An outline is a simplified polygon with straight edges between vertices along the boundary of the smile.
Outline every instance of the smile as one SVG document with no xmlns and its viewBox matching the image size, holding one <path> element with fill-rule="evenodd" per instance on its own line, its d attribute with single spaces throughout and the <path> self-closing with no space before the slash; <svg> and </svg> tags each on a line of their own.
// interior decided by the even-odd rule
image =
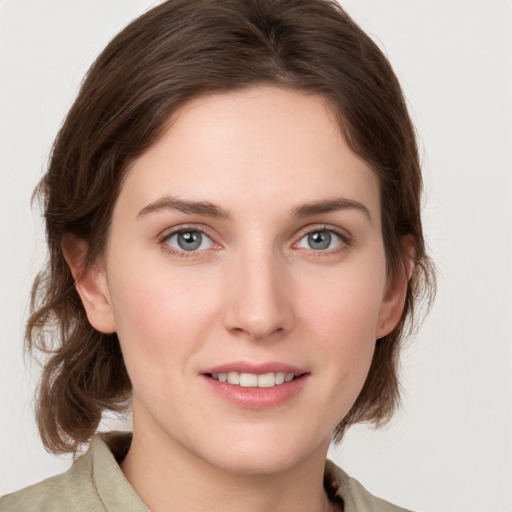
<svg viewBox="0 0 512 512">
<path fill-rule="evenodd" d="M 268 361 L 264 363 L 253 363 L 245 361 L 234 361 L 206 369 L 202 373 L 203 380 L 217 396 L 238 408 L 258 410 L 267 409 L 283 405 L 292 399 L 303 390 L 312 375 L 306 368 L 296 367 L 285 363 Z"/>
<path fill-rule="evenodd" d="M 210 374 L 211 378 L 220 382 L 245 387 L 272 388 L 270 387 L 278 386 L 295 379 L 295 373 L 275 372 L 270 372 L 262 374 L 257 374 L 231 371 L 226 373 L 214 373 Z"/>
</svg>

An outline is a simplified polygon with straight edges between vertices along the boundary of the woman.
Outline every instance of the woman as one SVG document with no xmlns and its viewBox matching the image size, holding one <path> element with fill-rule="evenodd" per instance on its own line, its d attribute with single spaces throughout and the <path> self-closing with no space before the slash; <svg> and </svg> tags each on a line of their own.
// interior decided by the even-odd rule
<svg viewBox="0 0 512 512">
<path fill-rule="evenodd" d="M 405 327 L 421 294 L 432 290 L 433 272 L 425 252 L 420 215 L 421 176 L 413 129 L 399 85 L 384 55 L 335 3 L 315 0 L 170 0 L 151 10 L 123 30 L 106 48 L 90 71 L 56 141 L 49 168 L 38 189 L 44 203 L 50 260 L 33 287 L 33 311 L 27 327 L 28 346 L 50 351 L 40 389 L 37 415 L 43 443 L 54 453 L 75 452 L 93 438 L 103 411 L 132 408 L 134 433 L 96 436 L 89 451 L 66 473 L 2 499 L 0 510 L 250 510 L 402 510 L 374 497 L 325 458 L 331 438 L 339 442 L 348 426 L 362 421 L 381 423 L 390 417 L 398 401 L 397 358 Z"/>
</svg>

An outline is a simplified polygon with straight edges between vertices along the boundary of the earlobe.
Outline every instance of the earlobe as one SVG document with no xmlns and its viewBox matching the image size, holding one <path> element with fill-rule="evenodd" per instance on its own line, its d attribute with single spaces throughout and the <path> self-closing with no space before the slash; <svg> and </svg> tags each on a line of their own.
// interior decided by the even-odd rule
<svg viewBox="0 0 512 512">
<path fill-rule="evenodd" d="M 408 284 L 414 269 L 414 259 L 415 245 L 412 236 L 408 235 L 402 238 L 402 242 L 405 258 L 405 264 L 393 281 L 389 281 L 380 307 L 378 323 L 375 335 L 375 339 L 379 339 L 389 334 L 398 324 L 402 316 L 408 289 Z"/>
<path fill-rule="evenodd" d="M 92 265 L 86 265 L 88 249 L 88 245 L 87 241 L 70 234 L 64 234 L 62 240 L 62 249 L 64 257 L 70 269 L 74 279 L 76 289 L 80 297 L 90 323 L 95 329 L 106 334 L 116 332 L 116 327 L 108 286 L 105 266 L 101 261 Z"/>
</svg>

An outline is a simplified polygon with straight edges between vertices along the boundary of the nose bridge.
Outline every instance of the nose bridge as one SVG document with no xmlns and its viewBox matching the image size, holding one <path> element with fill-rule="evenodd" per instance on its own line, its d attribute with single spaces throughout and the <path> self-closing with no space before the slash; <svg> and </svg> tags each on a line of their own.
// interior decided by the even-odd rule
<svg viewBox="0 0 512 512">
<path fill-rule="evenodd" d="M 271 247 L 260 246 L 256 248 L 252 245 L 243 249 L 236 255 L 230 272 L 228 297 L 225 321 L 228 329 L 232 331 L 242 332 L 254 339 L 262 339 L 278 332 L 283 332 L 289 330 L 293 321 L 292 307 L 288 280 L 285 265 L 282 259 Z"/>
</svg>

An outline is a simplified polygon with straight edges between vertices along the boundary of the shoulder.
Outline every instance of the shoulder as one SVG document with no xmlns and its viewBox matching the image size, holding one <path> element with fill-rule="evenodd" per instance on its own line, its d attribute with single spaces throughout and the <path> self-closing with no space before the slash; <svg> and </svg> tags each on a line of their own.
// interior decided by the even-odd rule
<svg viewBox="0 0 512 512">
<path fill-rule="evenodd" d="M 131 435 L 124 433 L 111 433 L 94 438 L 87 453 L 76 461 L 69 470 L 62 474 L 3 497 L 0 501 L 0 512 L 68 512 L 72 511 L 83 512 L 129 511 L 138 512 L 147 512 L 148 510 L 124 476 L 117 461 L 123 458 L 131 441 Z"/>
<path fill-rule="evenodd" d="M 49 511 L 58 512 L 68 510 L 80 510 L 76 504 L 97 500 L 97 494 L 93 485 L 91 457 L 87 454 L 73 464 L 69 470 L 62 474 L 52 477 L 14 493 L 7 495 L 0 499 L 0 511 L 19 512 L 37 511 L 44 512 Z M 104 510 L 103 508 L 87 508 L 91 511 Z"/>
<path fill-rule="evenodd" d="M 349 476 L 340 468 L 330 461 L 326 460 L 325 477 L 326 484 L 332 488 L 336 495 L 343 499 L 345 512 L 411 512 L 404 508 L 399 507 L 379 498 L 376 497 L 366 490 L 362 484 L 355 479 Z"/>
</svg>

